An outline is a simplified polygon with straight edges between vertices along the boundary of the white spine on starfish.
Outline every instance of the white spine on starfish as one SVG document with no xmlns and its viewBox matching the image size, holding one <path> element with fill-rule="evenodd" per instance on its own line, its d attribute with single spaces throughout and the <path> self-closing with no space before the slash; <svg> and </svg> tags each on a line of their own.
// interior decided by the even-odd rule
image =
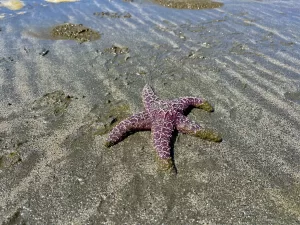
<svg viewBox="0 0 300 225">
<path fill-rule="evenodd" d="M 172 105 L 179 111 L 184 111 L 189 107 L 198 107 L 205 102 L 203 99 L 194 97 L 182 97 L 178 99 L 171 100 Z"/>
<path fill-rule="evenodd" d="M 107 141 L 111 143 L 111 144 L 116 143 L 124 138 L 127 132 L 131 131 L 144 130 L 150 130 L 151 128 L 151 123 L 149 115 L 147 112 L 143 111 L 143 112 L 138 113 L 126 119 L 121 122 L 116 126 L 113 129 L 110 133 Z"/>
<path fill-rule="evenodd" d="M 196 122 L 192 121 L 188 118 L 185 116 L 181 114 L 182 115 L 179 115 L 176 121 L 176 128 L 179 132 L 191 134 L 196 134 L 196 132 L 202 130 L 202 127 L 198 124 Z"/>
<path fill-rule="evenodd" d="M 165 159 L 169 158 L 171 157 L 170 146 L 170 142 L 174 128 L 173 122 L 170 120 L 163 119 L 165 120 L 157 120 L 153 122 L 152 127 L 153 144 L 160 158 Z"/>
<path fill-rule="evenodd" d="M 158 97 L 154 92 L 151 87 L 150 87 L 147 83 L 143 89 L 142 95 L 143 101 L 144 106 L 147 111 L 148 111 L 148 110 L 151 106 L 152 105 L 156 102 L 160 100 L 159 99 Z"/>
</svg>

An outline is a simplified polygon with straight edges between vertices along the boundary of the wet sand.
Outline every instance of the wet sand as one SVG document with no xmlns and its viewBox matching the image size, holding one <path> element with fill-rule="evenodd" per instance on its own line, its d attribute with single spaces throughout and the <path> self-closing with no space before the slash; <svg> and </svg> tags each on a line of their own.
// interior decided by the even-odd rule
<svg viewBox="0 0 300 225">
<path fill-rule="evenodd" d="M 218 8 L 223 6 L 223 3 L 209 0 L 187 0 L 189 1 L 183 0 L 154 0 L 153 2 L 157 3 L 166 7 L 177 9 L 192 9 L 196 10 L 201 9 L 209 9 Z"/>
<path fill-rule="evenodd" d="M 173 9 L 146 2 L 104 1 L 100 3 L 72 3 L 36 5 L 27 9 L 31 11 L 22 15 L 7 15 L 1 20 L 0 31 L 0 81 L 0 224 L 248 224 L 300 224 L 300 177 L 299 168 L 300 155 L 299 140 L 300 132 L 299 77 L 300 53 L 299 42 L 300 32 L 297 28 L 300 22 L 297 10 L 300 6 L 297 0 L 277 1 L 275 5 L 269 1 L 228 1 L 222 7 L 214 9 L 190 10 Z M 170 99 L 183 96 L 196 96 L 205 98 L 214 106 L 215 112 L 207 113 L 197 109 L 191 111 L 189 118 L 219 132 L 224 140 L 220 143 L 213 143 L 176 132 L 172 143 L 177 173 L 175 177 L 157 171 L 156 154 L 152 145 L 150 132 L 139 132 L 131 135 L 120 143 L 108 149 L 103 146 L 110 128 L 127 116 L 143 109 L 141 91 L 147 81 L 162 99 Z M 82 43 L 70 40 L 50 40 L 40 39 L 29 34 L 42 32 L 64 22 L 84 25 L 101 34 L 101 39 Z M 98 17 L 94 12 L 110 12 L 119 15 L 131 14 L 130 18 Z"/>
</svg>

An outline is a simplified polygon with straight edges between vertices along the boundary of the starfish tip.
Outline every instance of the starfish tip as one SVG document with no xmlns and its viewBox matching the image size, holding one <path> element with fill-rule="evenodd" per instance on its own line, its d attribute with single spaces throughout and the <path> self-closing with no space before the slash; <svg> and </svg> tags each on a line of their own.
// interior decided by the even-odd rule
<svg viewBox="0 0 300 225">
<path fill-rule="evenodd" d="M 206 101 L 204 101 L 204 102 L 196 106 L 199 108 L 204 110 L 208 112 L 213 112 L 214 110 L 214 108 Z"/>
<path fill-rule="evenodd" d="M 146 89 L 151 89 L 152 90 L 151 86 L 149 84 L 145 84 L 144 89 L 143 87 L 143 91 L 148 90 Z"/>
<path fill-rule="evenodd" d="M 172 158 L 168 158 L 164 159 L 159 157 L 158 155 L 156 158 L 156 159 L 158 166 L 158 171 L 170 173 L 168 174 L 177 174 L 176 168 L 174 164 L 174 162 Z"/>
<path fill-rule="evenodd" d="M 195 136 L 202 138 L 200 139 L 209 140 L 215 142 L 221 142 L 222 140 L 222 139 L 219 134 L 216 133 L 212 131 L 208 130 L 200 130 L 202 131 L 197 131 Z"/>
<path fill-rule="evenodd" d="M 114 145 L 114 143 L 110 141 L 106 141 L 104 144 L 105 147 L 109 148 Z"/>
</svg>

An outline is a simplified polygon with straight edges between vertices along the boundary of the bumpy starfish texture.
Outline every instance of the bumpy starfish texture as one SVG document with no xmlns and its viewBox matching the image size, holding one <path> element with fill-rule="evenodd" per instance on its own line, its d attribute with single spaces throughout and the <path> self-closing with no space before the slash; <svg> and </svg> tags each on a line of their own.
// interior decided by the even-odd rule
<svg viewBox="0 0 300 225">
<path fill-rule="evenodd" d="M 174 129 L 176 129 L 180 132 L 188 134 L 212 141 L 219 142 L 222 140 L 219 135 L 211 131 L 204 129 L 198 124 L 185 116 L 184 113 L 189 107 L 196 107 L 209 112 L 213 112 L 213 107 L 206 101 L 200 98 L 192 97 L 184 97 L 166 101 L 160 100 L 149 85 L 144 85 L 142 97 L 145 110 L 136 114 L 135 114 L 119 123 L 110 133 L 105 144 L 108 148 L 122 140 L 130 131 L 151 130 L 154 146 L 158 154 L 160 160 L 166 165 L 165 167 L 169 169 L 173 166 L 171 156 L 170 142 Z"/>
</svg>

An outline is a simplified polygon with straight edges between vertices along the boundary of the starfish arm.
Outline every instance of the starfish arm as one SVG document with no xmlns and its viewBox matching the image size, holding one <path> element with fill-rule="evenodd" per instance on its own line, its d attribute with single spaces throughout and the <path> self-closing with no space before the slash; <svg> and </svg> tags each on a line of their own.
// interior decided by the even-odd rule
<svg viewBox="0 0 300 225">
<path fill-rule="evenodd" d="M 106 147 L 110 147 L 120 141 L 125 137 L 127 133 L 131 131 L 144 130 L 150 130 L 151 128 L 151 121 L 149 115 L 146 111 L 144 111 L 139 113 L 135 114 L 119 123 L 118 125 L 114 127 L 112 131 L 110 132 L 107 140 L 105 144 Z"/>
<path fill-rule="evenodd" d="M 205 100 L 201 98 L 191 97 L 182 97 L 171 101 L 172 104 L 177 108 L 183 111 L 187 109 L 187 108 L 191 106 L 194 107 L 202 109 L 209 112 L 213 112 L 214 110 L 212 106 Z"/>
<path fill-rule="evenodd" d="M 149 86 L 151 85 L 146 84 L 143 89 L 142 95 L 143 101 L 144 106 L 146 110 L 148 110 L 154 102 L 159 101 L 159 100 L 158 96 L 154 93 L 153 89 Z"/>
<path fill-rule="evenodd" d="M 170 143 L 172 135 L 174 128 L 173 122 L 171 120 L 161 119 L 159 120 L 155 120 L 152 124 L 152 133 L 153 143 L 156 150 L 160 159 L 166 160 L 171 158 L 171 152 Z"/>
<path fill-rule="evenodd" d="M 176 125 L 176 129 L 180 132 L 192 135 L 193 136 L 199 137 L 202 139 L 204 139 L 216 142 L 221 142 L 222 140 L 222 139 L 218 134 L 214 132 L 203 128 L 198 124 L 195 122 L 190 120 L 190 119 L 183 115 L 181 115 L 177 118 Z"/>
</svg>

